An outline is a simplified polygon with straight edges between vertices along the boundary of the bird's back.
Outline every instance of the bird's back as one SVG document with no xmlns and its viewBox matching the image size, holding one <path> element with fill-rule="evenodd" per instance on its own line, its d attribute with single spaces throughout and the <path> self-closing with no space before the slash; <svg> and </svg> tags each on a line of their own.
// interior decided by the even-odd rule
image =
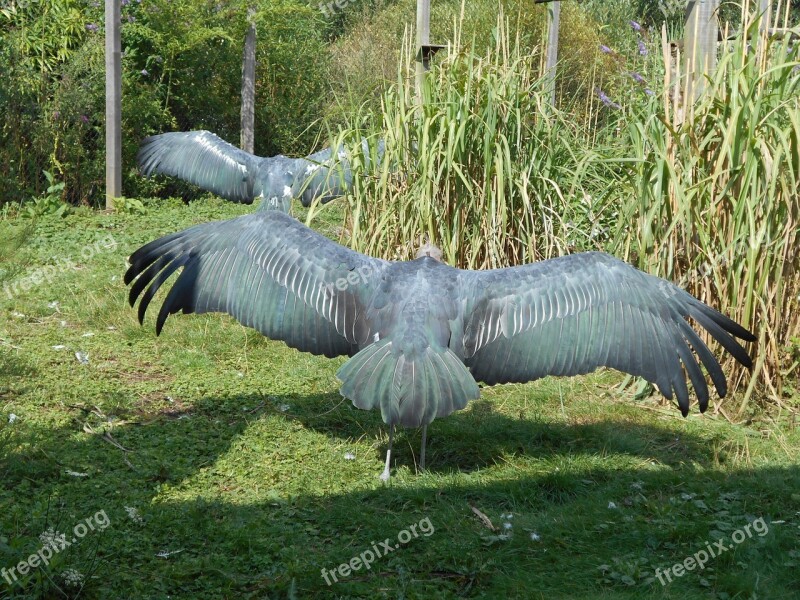
<svg viewBox="0 0 800 600">
<path fill-rule="evenodd" d="M 374 292 L 365 316 L 372 334 L 368 344 L 339 370 L 337 376 L 343 381 L 342 394 L 351 399 L 356 406 L 366 409 L 380 407 L 385 423 L 407 426 L 419 426 L 466 406 L 467 402 L 478 397 L 478 387 L 459 356 L 449 348 L 452 336 L 451 325 L 459 322 L 459 312 L 454 291 L 458 281 L 457 270 L 426 257 L 412 261 L 393 263 L 381 276 L 381 282 L 371 282 Z"/>
</svg>

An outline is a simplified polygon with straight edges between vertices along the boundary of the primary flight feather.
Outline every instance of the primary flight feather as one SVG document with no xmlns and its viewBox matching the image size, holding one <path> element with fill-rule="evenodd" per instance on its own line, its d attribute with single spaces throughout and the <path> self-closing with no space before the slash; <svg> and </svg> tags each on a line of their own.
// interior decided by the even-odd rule
<svg viewBox="0 0 800 600">
<path fill-rule="evenodd" d="M 578 375 L 606 366 L 648 379 L 669 399 L 675 398 L 684 417 L 689 411 L 688 376 L 698 397 L 701 413 L 708 406 L 709 390 L 700 366 L 704 365 L 720 397 L 728 390 L 720 364 L 686 319 L 692 319 L 741 363 L 750 368 L 752 360 L 738 340 L 754 341 L 752 333 L 670 282 L 645 273 L 609 255 L 597 252 L 580 253 L 516 267 L 483 271 L 459 270 L 432 258 L 430 249 L 416 260 L 395 262 L 372 258 L 343 247 L 278 211 L 263 211 L 230 220 L 199 225 L 155 240 L 133 253 L 125 277 L 132 307 L 141 295 L 138 314 L 141 322 L 155 293 L 176 270 L 183 269 L 162 304 L 155 326 L 159 334 L 169 314 L 223 312 L 270 338 L 281 340 L 296 349 L 329 357 L 344 355 L 352 357 L 337 371 L 342 394 L 362 409 L 378 408 L 390 429 L 390 447 L 394 426 L 423 427 L 423 449 L 425 427 L 437 417 L 445 417 L 479 396 L 478 380 L 490 384 L 530 381 L 550 375 Z M 388 478 L 389 455 L 383 477 Z"/>
</svg>

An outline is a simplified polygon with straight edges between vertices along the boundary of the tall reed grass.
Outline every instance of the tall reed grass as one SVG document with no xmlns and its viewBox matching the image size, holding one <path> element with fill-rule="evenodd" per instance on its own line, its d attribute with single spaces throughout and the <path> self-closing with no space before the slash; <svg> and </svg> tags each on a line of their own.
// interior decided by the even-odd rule
<svg viewBox="0 0 800 600">
<path fill-rule="evenodd" d="M 622 229 L 610 247 L 633 258 L 641 268 L 676 281 L 692 293 L 758 332 L 756 364 L 751 380 L 731 362 L 729 366 L 738 383 L 748 381 L 744 399 L 736 412 L 741 416 L 758 381 L 773 400 L 782 404 L 786 349 L 799 332 L 800 320 L 797 313 L 799 288 L 797 249 L 800 241 L 800 78 L 797 46 L 791 43 L 800 30 L 787 28 L 787 3 L 771 5 L 765 15 L 759 15 L 752 3 L 745 1 L 742 7 L 742 31 L 720 46 L 717 70 L 703 83 L 703 91 L 695 103 L 685 102 L 686 76 L 669 68 L 670 56 L 664 35 L 665 86 L 658 106 L 631 114 L 621 140 L 630 147 L 635 166 L 631 174 L 633 193 L 619 200 L 626 221 L 638 223 L 636 228 Z M 770 15 L 783 15 L 781 26 L 775 33 Z"/>
<path fill-rule="evenodd" d="M 594 200 L 582 195 L 582 182 L 597 176 L 598 157 L 583 150 L 578 125 L 548 103 L 550 83 L 539 74 L 540 56 L 521 52 L 518 38 L 509 32 L 506 20 L 499 18 L 494 45 L 481 57 L 461 41 L 458 23 L 450 47 L 439 56 L 422 89 L 422 104 L 416 99 L 413 57 L 407 35 L 397 81 L 383 96 L 380 115 L 360 115 L 333 143 L 353 147 L 354 172 L 365 171 L 359 144 L 362 136 L 374 142 L 384 137 L 386 150 L 381 160 L 368 161 L 377 168 L 366 169 L 366 177 L 356 177 L 348 205 L 353 247 L 368 254 L 405 258 L 412 256 L 416 242 L 423 236 L 440 245 L 448 262 L 464 267 L 485 268 L 521 263 L 566 253 L 586 231 L 591 232 Z"/>
<path fill-rule="evenodd" d="M 352 148 L 354 185 L 346 201 L 350 245 L 361 252 L 393 259 L 407 259 L 425 236 L 443 249 L 446 262 L 466 268 L 488 268 L 518 264 L 584 249 L 604 249 L 652 273 L 666 277 L 759 333 L 753 376 L 726 364 L 734 389 L 745 390 L 735 413 L 742 416 L 755 389 L 783 407 L 787 348 L 800 329 L 797 249 L 800 235 L 800 80 L 797 46 L 790 41 L 799 29 L 788 29 L 786 3 L 770 6 L 770 15 L 783 15 L 782 32 L 771 32 L 772 26 L 746 0 L 742 8 L 742 30 L 720 46 L 718 66 L 695 103 L 685 103 L 681 94 L 684 78 L 672 66 L 672 56 L 664 34 L 662 55 L 649 74 L 664 73 L 664 89 L 624 101 L 613 117 L 578 119 L 548 103 L 551 81 L 542 75 L 539 56 L 519 52 L 518 36 L 500 15 L 493 45 L 483 54 L 462 41 L 457 21 L 451 43 L 427 76 L 419 102 L 414 83 L 413 57 L 407 40 L 396 83 L 383 95 L 380 114 L 358 113 L 333 141 Z M 372 157 L 367 162 L 360 151 L 362 135 L 371 141 Z M 375 149 L 379 138 L 385 139 L 385 153 L 380 157 Z M 616 110 L 595 101 L 592 111 Z"/>
</svg>

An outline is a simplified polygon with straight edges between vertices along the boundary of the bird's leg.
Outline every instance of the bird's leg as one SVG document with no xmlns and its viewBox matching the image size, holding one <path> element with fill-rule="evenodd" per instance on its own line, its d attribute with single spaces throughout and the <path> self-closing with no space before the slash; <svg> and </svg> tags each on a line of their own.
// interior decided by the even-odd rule
<svg viewBox="0 0 800 600">
<path fill-rule="evenodd" d="M 387 482 L 390 477 L 390 464 L 394 430 L 395 425 L 391 424 L 389 430 L 389 443 L 386 458 L 385 468 L 380 477 L 381 481 Z"/>
<path fill-rule="evenodd" d="M 425 456 L 426 448 L 427 428 L 427 424 L 422 425 L 422 438 L 420 454 L 419 468 L 420 472 L 425 470 Z"/>
</svg>

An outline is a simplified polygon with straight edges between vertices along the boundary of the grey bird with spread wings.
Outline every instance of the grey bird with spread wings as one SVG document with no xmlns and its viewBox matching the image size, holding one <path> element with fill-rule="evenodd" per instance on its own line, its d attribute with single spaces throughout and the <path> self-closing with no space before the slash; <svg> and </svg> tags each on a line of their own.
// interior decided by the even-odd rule
<svg viewBox="0 0 800 600">
<path fill-rule="evenodd" d="M 292 158 L 281 155 L 270 157 L 261 157 L 245 152 L 208 131 L 201 130 L 185 132 L 169 132 L 148 137 L 142 141 L 137 157 L 140 170 L 146 177 L 155 173 L 178 177 L 233 202 L 248 204 L 261 198 L 261 209 L 277 209 L 288 213 L 292 198 L 298 198 L 306 208 L 316 199 L 324 203 L 344 195 L 352 184 L 352 173 L 346 152 L 341 149 L 334 151 L 327 148 L 303 158 Z M 366 140 L 362 140 L 362 149 L 366 163 L 370 161 L 370 149 Z M 376 146 L 378 161 L 383 152 L 383 141 L 379 140 Z"/>
<path fill-rule="evenodd" d="M 389 447 L 382 479 L 388 479 L 394 426 L 423 427 L 420 467 L 424 469 L 425 429 L 435 418 L 449 415 L 479 396 L 478 381 L 490 384 L 531 381 L 545 376 L 586 374 L 603 365 L 647 379 L 669 399 L 675 398 L 684 417 L 690 408 L 687 378 L 692 382 L 702 413 L 708 407 L 709 389 L 700 365 L 704 365 L 720 397 L 726 395 L 726 380 L 717 360 L 686 319 L 692 318 L 742 364 L 750 368 L 751 358 L 736 338 L 753 342 L 752 333 L 666 280 L 645 273 L 609 255 L 596 252 L 580 253 L 512 268 L 478 271 L 456 269 L 439 261 L 435 250 L 427 248 L 413 261 L 392 262 L 369 257 L 340 246 L 279 211 L 262 211 L 230 220 L 203 224 L 157 239 L 132 253 L 125 281 L 130 287 L 131 306 L 141 296 L 138 312 L 140 323 L 155 293 L 176 270 L 183 269 L 162 303 L 155 326 L 158 334 L 171 313 L 225 312 L 245 325 L 301 351 L 329 357 L 344 355 L 352 357 L 337 371 L 342 393 L 361 409 L 378 408 L 389 427 Z"/>
</svg>

